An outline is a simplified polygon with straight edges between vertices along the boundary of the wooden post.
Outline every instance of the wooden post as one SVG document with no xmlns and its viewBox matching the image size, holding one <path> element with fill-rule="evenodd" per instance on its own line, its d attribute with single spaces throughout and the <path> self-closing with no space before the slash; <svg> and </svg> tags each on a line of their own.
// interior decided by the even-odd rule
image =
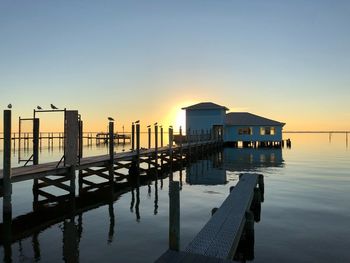
<svg viewBox="0 0 350 263">
<path fill-rule="evenodd" d="M 19 157 L 20 159 L 21 145 L 21 117 L 19 117 L 18 128 L 18 137 L 19 143 L 18 141 L 19 146 L 18 144 L 19 153 Z"/>
<path fill-rule="evenodd" d="M 135 125 L 133 121 L 132 126 L 132 132 L 131 137 L 132 151 L 134 151 L 135 147 Z"/>
<path fill-rule="evenodd" d="M 75 169 L 78 159 L 78 138 L 79 130 L 78 115 L 78 111 L 74 110 L 65 111 L 65 136 L 64 145 L 65 143 L 64 152 L 64 164 L 70 166 L 69 172 L 70 182 L 70 193 L 73 197 L 75 194 Z"/>
<path fill-rule="evenodd" d="M 182 128 L 180 125 L 179 129 L 180 141 L 179 139 L 180 146 L 180 150 L 181 160 L 182 158 Z"/>
<path fill-rule="evenodd" d="M 180 245 L 180 207 L 179 186 L 179 182 L 177 181 L 169 181 L 169 249 L 179 251 Z"/>
<path fill-rule="evenodd" d="M 65 148 L 64 146 L 65 151 L 64 156 L 65 154 L 65 164 L 68 165 L 76 165 L 77 163 L 78 149 L 78 135 L 79 131 L 78 120 L 78 111 L 74 110 L 67 110 L 65 116 Z"/>
<path fill-rule="evenodd" d="M 76 187 L 75 182 L 76 173 L 75 175 L 76 165 L 71 165 L 69 168 L 68 175 L 70 179 L 70 183 L 69 190 L 71 196 L 74 197 L 75 197 L 75 191 Z"/>
<path fill-rule="evenodd" d="M 161 147 L 163 147 L 163 128 L 161 125 L 160 133 L 161 139 L 160 137 L 161 141 Z"/>
<path fill-rule="evenodd" d="M 109 172 L 109 182 L 113 182 L 114 178 L 114 123 L 115 122 L 111 121 L 109 123 L 109 153 L 110 157 Z"/>
<path fill-rule="evenodd" d="M 136 161 L 137 167 L 137 173 L 139 174 L 140 158 L 140 125 L 138 121 L 136 124 L 136 145 L 137 159 L 137 163 Z"/>
<path fill-rule="evenodd" d="M 264 202 L 264 176 L 261 174 L 260 173 L 258 180 L 258 185 L 260 190 L 261 198 L 261 202 Z"/>
<path fill-rule="evenodd" d="M 81 120 L 79 120 L 79 158 L 82 158 L 83 156 L 83 121 Z"/>
<path fill-rule="evenodd" d="M 4 110 L 3 129 L 3 138 L 4 136 L 3 145 L 3 218 L 9 217 L 12 218 L 12 207 L 11 200 L 12 190 L 11 177 L 12 173 L 11 166 L 11 110 Z"/>
<path fill-rule="evenodd" d="M 33 121 L 33 164 L 36 165 L 39 163 L 39 122 L 39 118 L 34 118 Z"/>
<path fill-rule="evenodd" d="M 136 150 L 139 154 L 140 148 L 140 125 L 138 122 L 136 125 Z"/>
<path fill-rule="evenodd" d="M 251 211 L 247 211 L 245 215 L 246 220 L 244 230 L 244 234 L 245 238 L 244 241 L 245 259 L 249 261 L 253 260 L 254 258 L 254 215 Z"/>
<path fill-rule="evenodd" d="M 173 130 L 172 126 L 170 126 L 168 132 L 169 130 L 169 150 L 171 151 L 172 150 L 173 140 Z"/>
<path fill-rule="evenodd" d="M 149 126 L 151 125 L 147 126 L 148 130 L 148 149 L 152 148 L 151 147 L 151 126 Z"/>
<path fill-rule="evenodd" d="M 110 164 L 113 164 L 114 160 L 114 123 L 115 122 L 111 121 L 109 123 L 109 152 L 110 160 Z"/>
<path fill-rule="evenodd" d="M 157 153 L 158 149 L 158 124 L 156 123 L 154 124 L 155 134 L 155 150 Z"/>
</svg>

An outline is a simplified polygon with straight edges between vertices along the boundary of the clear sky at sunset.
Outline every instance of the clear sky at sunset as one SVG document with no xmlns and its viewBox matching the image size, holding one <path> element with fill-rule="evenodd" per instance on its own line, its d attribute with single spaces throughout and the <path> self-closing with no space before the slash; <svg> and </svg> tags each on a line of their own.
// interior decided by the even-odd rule
<svg viewBox="0 0 350 263">
<path fill-rule="evenodd" d="M 14 121 L 18 116 L 31 117 L 33 108 L 39 105 L 46 108 L 52 103 L 60 107 L 80 110 L 87 131 L 105 130 L 108 115 L 117 119 L 117 130 L 123 125 L 128 128 L 132 121 L 139 119 L 145 126 L 156 121 L 165 125 L 181 123 L 180 108 L 197 102 L 210 101 L 226 106 L 232 111 L 247 111 L 286 123 L 285 130 L 350 130 L 350 1 L 344 0 L 275 0 L 237 1 L 233 0 L 137 1 L 72 1 L 32 1 L 0 0 L 0 108 L 5 108 L 8 103 L 12 102 Z M 42 123 L 43 130 L 57 129 L 58 117 L 49 118 L 46 114 Z"/>
</svg>

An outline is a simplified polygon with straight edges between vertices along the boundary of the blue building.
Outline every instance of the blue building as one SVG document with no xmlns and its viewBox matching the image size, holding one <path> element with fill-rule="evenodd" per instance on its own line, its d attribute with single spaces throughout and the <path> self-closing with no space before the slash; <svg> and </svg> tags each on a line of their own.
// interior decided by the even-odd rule
<svg viewBox="0 0 350 263">
<path fill-rule="evenodd" d="M 226 144 L 234 146 L 242 145 L 244 147 L 250 146 L 261 147 L 281 146 L 282 140 L 282 130 L 285 123 L 280 122 L 246 112 L 236 112 L 226 113 L 229 108 L 210 102 L 205 102 L 182 108 L 182 109 L 186 110 L 186 130 L 191 134 L 197 133 L 198 134 L 210 132 L 216 134 L 220 134 L 221 137 Z"/>
</svg>

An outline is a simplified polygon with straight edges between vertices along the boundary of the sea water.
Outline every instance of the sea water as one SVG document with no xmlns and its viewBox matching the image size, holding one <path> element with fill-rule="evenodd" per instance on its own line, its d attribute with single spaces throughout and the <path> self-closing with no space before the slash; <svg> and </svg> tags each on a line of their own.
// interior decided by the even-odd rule
<svg viewBox="0 0 350 263">
<path fill-rule="evenodd" d="M 173 172 L 173 179 L 180 181 L 180 248 L 184 249 L 210 218 L 212 208 L 219 207 L 229 192 L 229 188 L 238 182 L 240 173 L 253 172 L 263 174 L 265 187 L 264 200 L 261 207 L 260 222 L 254 224 L 254 245 L 252 262 L 350 262 L 350 254 L 347 250 L 350 246 L 350 153 L 345 134 L 284 134 L 285 139 L 290 138 L 292 142 L 292 148 L 274 149 L 245 149 L 225 148 L 222 153 L 200 159 L 180 171 Z M 154 180 L 139 187 L 120 192 L 118 197 L 87 208 L 37 226 L 23 228 L 28 230 L 21 240 L 16 239 L 10 247 L 0 246 L 0 257 L 2 261 L 10 255 L 12 262 L 60 262 L 64 261 L 97 262 L 152 262 L 168 249 L 169 199 L 169 178 Z M 12 206 L 13 210 L 12 218 L 26 224 L 27 217 L 33 212 L 34 199 L 32 191 L 33 180 L 13 184 Z M 46 146 L 41 150 L 40 161 L 58 161 L 63 152 L 56 147 L 51 151 Z M 84 148 L 84 156 L 108 153 L 108 147 L 94 146 Z M 115 151 L 129 150 L 130 145 L 119 145 Z M 15 150 L 12 157 L 14 167 L 17 163 L 17 154 Z M 30 156 L 29 150 L 24 156 Z M 2 149 L 0 153 L 2 160 Z M 0 211 L 2 215 L 2 205 Z"/>
</svg>

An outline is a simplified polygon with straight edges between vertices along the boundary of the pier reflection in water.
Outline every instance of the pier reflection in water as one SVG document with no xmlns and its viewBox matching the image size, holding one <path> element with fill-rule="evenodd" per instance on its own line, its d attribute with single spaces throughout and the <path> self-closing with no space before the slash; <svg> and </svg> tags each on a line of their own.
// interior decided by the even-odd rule
<svg viewBox="0 0 350 263">
<path fill-rule="evenodd" d="M 89 223 L 84 221 L 85 216 L 89 220 L 88 214 L 92 211 L 104 207 L 109 208 L 99 220 L 93 231 L 101 234 L 104 230 L 103 224 L 107 221 L 103 218 L 108 217 L 108 231 L 105 235 L 105 242 L 110 245 L 116 242 L 126 243 L 120 246 L 129 251 L 119 260 L 126 260 L 130 253 L 138 254 L 139 248 L 132 245 L 136 242 L 129 242 L 116 237 L 118 232 L 128 232 L 128 230 L 119 230 L 118 225 L 127 219 L 120 215 L 120 222 L 116 218 L 115 207 L 121 202 L 128 202 L 129 209 L 136 222 L 142 221 L 142 202 L 152 198 L 152 215 L 157 215 L 148 225 L 162 224 L 164 229 L 157 234 L 164 236 L 160 239 L 162 245 L 137 243 L 147 249 L 154 247 L 155 251 L 151 258 L 155 259 L 166 249 L 167 231 L 168 224 L 165 218 L 168 214 L 167 209 L 163 207 L 159 216 L 159 202 L 166 206 L 169 179 L 180 180 L 180 186 L 185 183 L 189 185 L 224 185 L 228 182 L 226 176 L 226 169 L 232 168 L 233 163 L 252 155 L 256 149 L 251 149 L 250 154 L 246 151 L 238 152 L 246 149 L 225 149 L 212 155 L 204 156 L 195 159 L 175 162 L 171 164 L 148 169 L 146 174 L 138 176 L 131 171 L 129 177 L 117 182 L 101 182 L 95 181 L 93 186 L 81 183 L 84 177 L 78 176 L 77 182 L 78 193 L 75 197 L 69 194 L 53 195 L 46 193 L 34 185 L 32 211 L 12 218 L 4 218 L 1 224 L 0 251 L 4 253 L 2 259 L 6 262 L 33 260 L 35 261 L 58 260 L 56 253 L 50 254 L 53 245 L 56 250 L 61 250 L 61 258 L 67 262 L 78 262 L 88 258 L 80 251 L 97 250 L 88 244 L 101 243 L 101 239 L 91 240 Z M 254 258 L 254 229 L 252 220 L 248 220 L 235 256 L 235 260 L 250 259 Z M 259 159 L 249 157 L 251 161 L 246 163 L 246 169 L 251 169 L 254 164 L 257 168 L 262 165 L 283 165 L 282 154 L 274 149 L 270 150 L 258 153 Z M 253 221 L 260 222 L 260 201 L 263 201 L 263 191 L 255 195 L 251 210 L 253 211 Z M 106 256 L 100 258 L 115 260 L 120 257 L 115 252 L 109 251 Z M 58 227 L 61 233 L 61 237 L 52 227 Z M 89 240 L 84 240 L 84 236 L 89 235 Z M 239 170 L 244 171 L 243 162 Z M 70 180 L 71 176 L 67 175 L 66 182 Z M 145 242 L 145 238 L 140 238 L 140 242 Z M 65 183 L 64 176 L 60 182 Z M 138 261 L 130 258 L 130 262 Z M 29 241 L 31 249 L 27 248 Z M 110 168 L 107 173 L 113 172 Z M 148 214 L 145 220 L 149 220 Z M 266 156 L 261 158 L 262 153 Z M 50 244 L 44 241 L 49 240 Z M 209 214 L 211 209 L 207 209 Z"/>
</svg>

